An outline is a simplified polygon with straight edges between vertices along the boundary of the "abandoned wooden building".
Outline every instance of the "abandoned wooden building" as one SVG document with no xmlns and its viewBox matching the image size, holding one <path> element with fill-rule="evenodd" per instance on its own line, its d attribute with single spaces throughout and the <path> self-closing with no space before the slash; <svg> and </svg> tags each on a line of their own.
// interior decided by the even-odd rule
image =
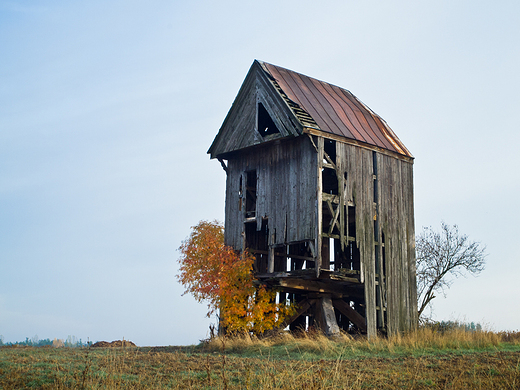
<svg viewBox="0 0 520 390">
<path fill-rule="evenodd" d="M 348 91 L 334 85 L 264 62 L 254 61 L 208 153 L 219 160 L 227 174 L 225 216 L 225 243 L 239 251 L 248 250 L 255 255 L 254 273 L 257 281 L 278 291 L 277 299 L 297 305 L 297 313 L 285 323 L 293 329 L 315 325 L 331 336 L 341 331 L 366 333 L 370 337 L 379 334 L 392 334 L 416 328 L 417 316 L 413 192 L 413 157 L 384 120 Z"/>
</svg>

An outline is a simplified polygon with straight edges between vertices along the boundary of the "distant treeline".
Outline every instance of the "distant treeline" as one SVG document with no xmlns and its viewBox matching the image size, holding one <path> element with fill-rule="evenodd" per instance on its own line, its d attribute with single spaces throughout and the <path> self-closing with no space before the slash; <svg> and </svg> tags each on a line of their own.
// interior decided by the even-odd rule
<svg viewBox="0 0 520 390">
<path fill-rule="evenodd" d="M 74 336 L 68 336 L 66 340 L 56 338 L 52 340 L 48 338 L 40 340 L 37 335 L 32 338 L 26 337 L 26 341 L 8 342 L 4 342 L 4 337 L 0 334 L 0 346 L 22 346 L 41 347 L 45 346 L 60 347 L 87 347 L 93 344 L 91 341 L 84 342 L 80 339 L 78 339 Z"/>
<path fill-rule="evenodd" d="M 467 323 L 458 321 L 428 321 L 428 320 L 423 323 L 423 327 L 429 328 L 437 332 L 441 333 L 445 333 L 450 331 L 461 330 L 468 332 L 479 332 L 483 330 L 480 323 L 471 322 Z"/>
</svg>

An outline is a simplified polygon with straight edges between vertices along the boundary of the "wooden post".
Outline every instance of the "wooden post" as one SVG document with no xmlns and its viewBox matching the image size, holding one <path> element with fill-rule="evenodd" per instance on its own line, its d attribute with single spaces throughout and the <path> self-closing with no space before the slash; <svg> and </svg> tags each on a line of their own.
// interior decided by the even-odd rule
<svg viewBox="0 0 520 390">
<path fill-rule="evenodd" d="M 330 269 L 330 238 L 327 237 L 325 238 L 322 237 L 321 258 L 322 256 L 321 264 L 322 262 L 321 268 L 326 269 Z"/>
<path fill-rule="evenodd" d="M 274 233 L 270 233 L 268 241 L 269 241 L 268 258 L 268 273 L 274 273 L 275 253 L 275 248 L 273 243 L 275 239 L 275 237 Z"/>
<path fill-rule="evenodd" d="M 319 326 L 321 330 L 326 336 L 331 337 L 337 336 L 340 334 L 340 330 L 336 320 L 333 303 L 330 296 L 322 296 L 317 300 L 316 307 L 316 317 L 318 320 Z"/>
<path fill-rule="evenodd" d="M 317 190 L 316 197 L 317 195 L 316 208 L 317 217 L 316 220 L 316 261 L 315 265 L 316 269 L 316 276 L 319 277 L 320 273 L 320 269 L 322 265 L 322 232 L 323 228 L 322 213 L 322 189 L 323 185 L 322 180 L 322 173 L 324 153 L 324 138 L 320 136 L 317 139 L 317 146 L 318 150 L 317 157 Z"/>
</svg>

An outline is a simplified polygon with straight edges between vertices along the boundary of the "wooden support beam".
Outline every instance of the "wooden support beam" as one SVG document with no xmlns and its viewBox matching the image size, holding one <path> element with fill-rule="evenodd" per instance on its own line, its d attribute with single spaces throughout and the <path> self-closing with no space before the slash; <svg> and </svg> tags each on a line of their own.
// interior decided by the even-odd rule
<svg viewBox="0 0 520 390">
<path fill-rule="evenodd" d="M 284 253 L 275 251 L 274 255 L 276 256 L 289 258 L 296 259 L 311 261 L 315 261 L 313 257 L 297 255 Z M 269 251 L 264 250 L 252 249 L 248 249 L 249 252 L 253 254 L 263 254 L 268 255 Z"/>
<path fill-rule="evenodd" d="M 228 173 L 228 168 L 225 162 L 222 158 L 218 158 L 218 160 L 220 163 L 222 167 L 226 173 L 227 175 Z"/>
<path fill-rule="evenodd" d="M 343 148 L 340 147 L 340 144 L 336 143 L 336 162 L 337 166 L 336 173 L 338 181 L 338 196 L 340 201 L 338 206 L 339 212 L 339 222 L 340 242 L 340 246 L 342 253 L 345 249 L 345 246 L 347 246 L 348 242 L 345 238 L 348 234 L 348 216 L 344 215 L 348 213 L 345 209 L 345 196 L 346 192 L 347 180 L 346 172 L 344 171 L 343 162 L 344 155 L 343 154 Z M 347 220 L 347 225 L 345 225 L 345 220 Z"/>
<path fill-rule="evenodd" d="M 323 193 L 322 196 L 322 200 L 325 201 L 330 201 L 333 203 L 338 204 L 340 203 L 340 199 L 339 195 L 338 195 Z M 354 206 L 354 202 L 351 200 L 346 201 L 346 203 L 348 206 L 352 207 Z"/>
<path fill-rule="evenodd" d="M 365 318 L 347 304 L 344 300 L 340 299 L 333 299 L 333 305 L 355 325 L 363 332 L 367 332 L 366 322 Z"/>
<path fill-rule="evenodd" d="M 321 136 L 317 136 L 317 184 L 316 221 L 316 233 L 315 237 L 316 241 L 316 254 L 315 252 L 316 260 L 316 277 L 319 277 L 322 261 L 322 238 L 321 234 L 323 230 L 322 200 L 323 192 L 323 179 L 322 170 L 324 155 L 324 138 Z"/>
<path fill-rule="evenodd" d="M 335 140 L 335 141 L 347 144 L 354 145 L 366 149 L 379 152 L 379 153 L 412 163 L 413 163 L 414 157 L 407 156 L 381 147 L 375 146 L 339 135 L 331 133 L 325 133 L 320 129 L 313 128 L 309 126 L 305 126 L 302 133 L 311 136 L 321 136 L 326 135 L 327 139 Z"/>
<path fill-rule="evenodd" d="M 319 326 L 325 335 L 329 337 L 340 336 L 340 329 L 337 323 L 333 304 L 331 298 L 327 296 L 318 299 L 316 303 L 316 316 L 318 320 Z"/>
<path fill-rule="evenodd" d="M 274 286 L 280 287 L 285 290 L 286 289 L 291 291 L 306 292 L 317 292 L 322 293 L 337 294 L 342 296 L 351 294 L 346 292 L 344 284 L 332 283 L 328 281 L 305 280 L 299 279 L 284 278 L 279 280 L 274 281 Z M 352 285 L 359 285 L 359 281 L 352 277 Z M 267 282 L 268 285 L 272 283 Z"/>
<path fill-rule="evenodd" d="M 268 264 L 267 269 L 268 273 L 272 273 L 274 272 L 275 254 L 275 248 L 273 244 L 275 238 L 273 233 L 270 233 L 268 241 L 269 245 L 268 254 Z"/>
<path fill-rule="evenodd" d="M 323 166 L 329 168 L 336 170 L 336 165 L 334 161 L 331 158 L 325 151 L 323 154 L 325 159 L 327 162 L 328 163 L 323 163 Z"/>
<path fill-rule="evenodd" d="M 322 233 L 322 237 L 327 238 L 341 239 L 339 235 L 324 233 Z M 346 237 L 347 241 L 351 241 L 354 242 L 357 240 L 353 237 Z"/>
<path fill-rule="evenodd" d="M 332 221 L 330 225 L 329 234 L 332 234 L 335 224 L 340 232 L 341 232 L 341 226 L 339 222 L 338 223 L 338 218 L 341 210 L 339 205 L 337 206 L 335 211 L 334 211 L 331 203 L 329 202 L 327 202 L 328 205 L 331 212 L 334 216 Z"/>
<path fill-rule="evenodd" d="M 298 308 L 296 312 L 290 317 L 285 319 L 280 328 L 283 329 L 290 325 L 292 323 L 299 317 L 305 313 L 311 306 L 312 305 L 312 301 L 307 299 L 302 302 L 300 302 L 296 304 Z"/>
</svg>

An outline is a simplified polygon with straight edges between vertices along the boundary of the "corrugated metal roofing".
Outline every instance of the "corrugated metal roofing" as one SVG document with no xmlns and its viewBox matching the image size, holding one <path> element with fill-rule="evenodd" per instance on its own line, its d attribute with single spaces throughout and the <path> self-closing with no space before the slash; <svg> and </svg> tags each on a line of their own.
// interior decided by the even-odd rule
<svg viewBox="0 0 520 390">
<path fill-rule="evenodd" d="M 284 99 L 289 99 L 288 104 L 304 126 L 311 127 L 317 126 L 318 130 L 334 134 L 388 150 L 410 157 L 413 157 L 408 150 L 382 118 L 365 105 L 349 91 L 339 87 L 269 63 L 258 61 L 263 69 L 268 73 Z M 299 113 L 298 109 L 293 106 L 295 102 L 305 113 Z M 306 112 L 312 119 L 307 117 Z"/>
</svg>

